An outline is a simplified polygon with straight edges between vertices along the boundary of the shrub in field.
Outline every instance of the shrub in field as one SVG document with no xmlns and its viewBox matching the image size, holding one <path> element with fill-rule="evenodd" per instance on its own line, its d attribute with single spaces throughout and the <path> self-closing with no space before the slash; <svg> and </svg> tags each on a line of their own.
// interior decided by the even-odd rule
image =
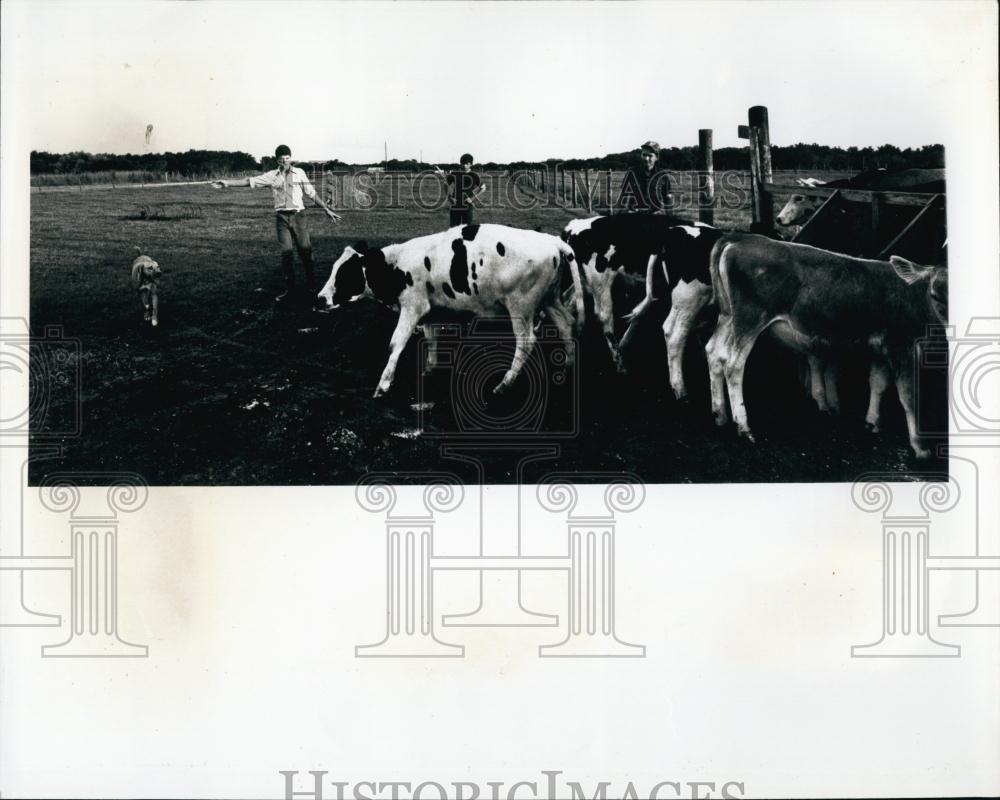
<svg viewBox="0 0 1000 800">
<path fill-rule="evenodd" d="M 172 204 L 142 204 L 124 218 L 133 221 L 165 221 L 204 218 L 204 210 L 200 205 L 189 203 L 174 203 Z"/>
</svg>

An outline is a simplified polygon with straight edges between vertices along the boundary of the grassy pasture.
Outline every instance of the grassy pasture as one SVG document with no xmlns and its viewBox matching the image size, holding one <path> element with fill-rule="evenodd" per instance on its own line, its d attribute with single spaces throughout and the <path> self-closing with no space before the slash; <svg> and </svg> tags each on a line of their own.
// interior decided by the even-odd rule
<svg viewBox="0 0 1000 800">
<path fill-rule="evenodd" d="M 441 458 L 438 439 L 413 435 L 418 424 L 432 430 L 439 407 L 447 408 L 448 378 L 437 377 L 426 389 L 442 404 L 421 418 L 411 405 L 418 391 L 417 336 L 401 359 L 392 396 L 382 401 L 371 400 L 397 315 L 374 303 L 361 303 L 328 315 L 273 304 L 281 285 L 270 192 L 200 186 L 84 192 L 31 193 L 31 321 L 34 331 L 53 324 L 81 342 L 82 435 L 62 440 L 63 454 L 33 463 L 31 481 L 60 470 L 134 470 L 154 484 L 328 484 L 352 482 L 367 471 L 449 469 L 474 480 L 466 465 Z M 709 332 L 694 336 L 687 361 L 691 403 L 681 406 L 670 397 L 659 321 L 647 323 L 628 354 L 629 377 L 614 374 L 601 337 L 589 328 L 580 343 L 579 391 L 564 401 L 578 404 L 576 435 L 561 441 L 559 457 L 530 466 L 523 476 L 532 481 L 550 469 L 632 471 L 648 482 L 844 481 L 870 470 L 894 471 L 904 479 L 913 466 L 897 401 L 886 399 L 887 431 L 878 437 L 863 432 L 864 374 L 848 376 L 857 389 L 844 389 L 845 417 L 839 420 L 820 419 L 797 388 L 792 360 L 763 343 L 751 359 L 746 397 L 759 445 L 751 448 L 711 423 L 704 360 L 700 348 Z M 425 211 L 413 203 L 404 183 L 400 208 L 347 211 L 338 226 L 316 211 L 309 212 L 320 281 L 344 246 L 362 238 L 378 246 L 446 228 L 447 210 Z M 559 208 L 522 208 L 529 196 L 502 190 L 499 205 L 479 211 L 478 220 L 558 232 L 575 213 Z M 133 247 L 138 245 L 162 265 L 160 328 L 145 328 L 138 299 L 128 282 Z M 488 482 L 516 480 L 517 453 L 486 455 Z M 135 213 L 143 204 L 182 211 L 142 219 Z M 634 289 L 621 288 L 622 314 L 638 299 Z M 750 220 L 746 209 L 725 221 L 744 229 Z M 199 214 L 182 214 L 184 206 L 197 206 Z"/>
</svg>

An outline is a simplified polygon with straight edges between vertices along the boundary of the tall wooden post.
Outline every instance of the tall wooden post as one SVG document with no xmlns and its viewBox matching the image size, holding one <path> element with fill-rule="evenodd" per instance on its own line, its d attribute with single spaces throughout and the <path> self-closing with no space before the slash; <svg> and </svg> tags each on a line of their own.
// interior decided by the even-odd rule
<svg viewBox="0 0 1000 800">
<path fill-rule="evenodd" d="M 584 175 L 586 191 L 587 210 L 588 214 L 593 214 L 592 208 L 593 204 L 592 189 L 590 181 L 590 170 L 588 168 L 584 170 Z"/>
<path fill-rule="evenodd" d="M 752 168 L 755 160 L 757 169 L 756 182 L 756 191 L 757 211 L 755 220 L 762 231 L 774 231 L 774 218 L 772 200 L 768 187 L 773 181 L 771 158 L 768 113 L 767 108 L 763 106 L 754 106 L 749 109 L 748 116 L 750 135 Z"/>
<path fill-rule="evenodd" d="M 699 129 L 699 157 L 698 161 L 699 181 L 699 193 L 698 197 L 699 211 L 699 220 L 710 225 L 714 225 L 714 213 L 715 191 L 713 156 L 713 133 L 711 129 Z"/>
</svg>

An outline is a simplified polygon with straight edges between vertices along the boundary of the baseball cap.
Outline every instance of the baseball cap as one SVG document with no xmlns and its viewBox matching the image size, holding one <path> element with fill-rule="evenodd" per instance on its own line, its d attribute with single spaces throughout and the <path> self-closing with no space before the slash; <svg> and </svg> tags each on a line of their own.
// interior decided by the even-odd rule
<svg viewBox="0 0 1000 800">
<path fill-rule="evenodd" d="M 653 140 L 649 140 L 641 145 L 640 151 L 650 151 L 658 155 L 660 148 L 659 144 Z"/>
</svg>

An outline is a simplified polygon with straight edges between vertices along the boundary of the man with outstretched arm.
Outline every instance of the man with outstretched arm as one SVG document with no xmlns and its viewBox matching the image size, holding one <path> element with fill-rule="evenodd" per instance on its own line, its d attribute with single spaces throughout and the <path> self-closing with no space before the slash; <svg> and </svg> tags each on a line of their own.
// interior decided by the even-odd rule
<svg viewBox="0 0 1000 800">
<path fill-rule="evenodd" d="M 278 167 L 260 175 L 238 179 L 213 181 L 211 185 L 218 189 L 229 187 L 271 188 L 273 195 L 277 236 L 281 249 L 281 265 L 286 289 L 274 299 L 279 302 L 289 301 L 295 296 L 294 251 L 297 248 L 305 273 L 305 290 L 301 295 L 305 299 L 314 288 L 314 272 L 311 241 L 305 214 L 303 195 L 308 196 L 336 223 L 341 218 L 322 200 L 301 168 L 292 165 L 291 150 L 287 145 L 279 145 L 275 151 Z"/>
</svg>

